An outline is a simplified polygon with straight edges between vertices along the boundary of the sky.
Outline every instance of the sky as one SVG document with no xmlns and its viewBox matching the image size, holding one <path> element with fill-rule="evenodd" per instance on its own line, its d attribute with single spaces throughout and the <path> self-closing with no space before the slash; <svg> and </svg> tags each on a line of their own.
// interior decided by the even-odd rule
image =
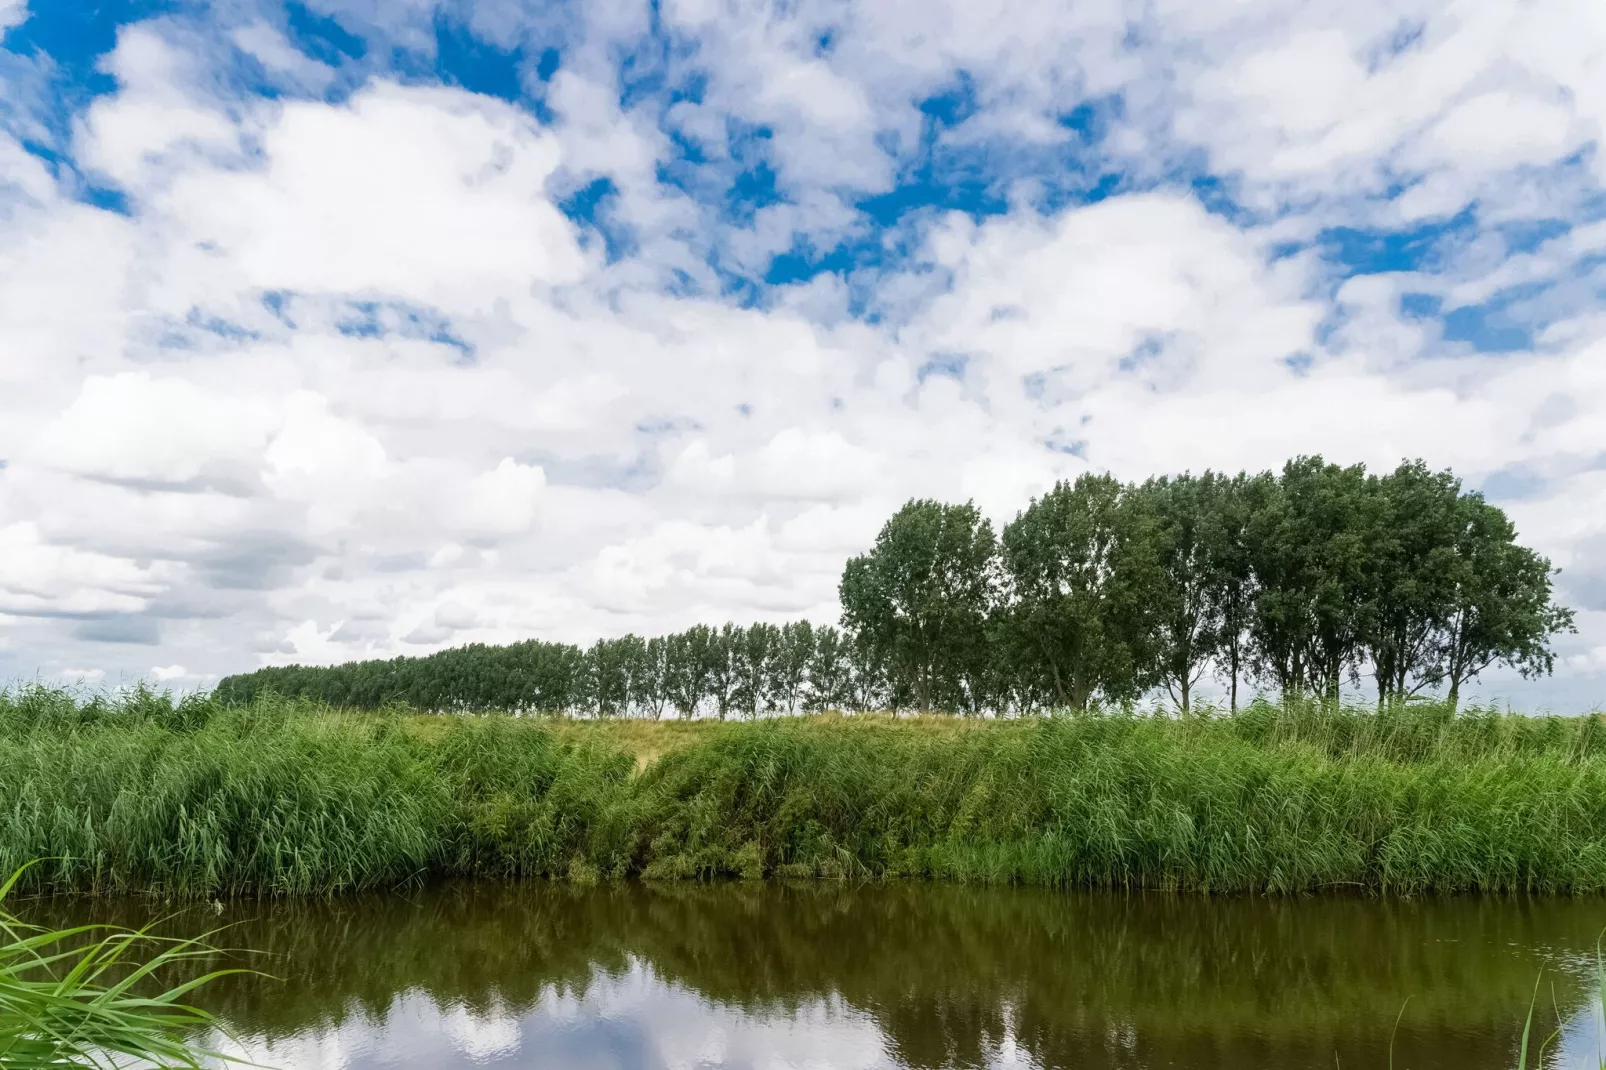
<svg viewBox="0 0 1606 1070">
<path fill-rule="evenodd" d="M 787 2 L 443 0 L 0 0 L 0 680 L 197 687 L 263 664 L 331 662 L 533 637 L 577 641 L 732 620 L 836 619 L 839 569 L 909 497 L 973 500 L 999 525 L 1062 477 L 1275 468 L 1299 453 L 1381 469 L 1418 457 L 1485 493 L 1559 569 L 1559 597 L 1578 614 L 1548 681 L 1490 674 L 1481 694 L 1528 708 L 1588 710 L 1606 703 L 1606 17 L 1599 0 L 1032 0 L 791 0 Z"/>
</svg>

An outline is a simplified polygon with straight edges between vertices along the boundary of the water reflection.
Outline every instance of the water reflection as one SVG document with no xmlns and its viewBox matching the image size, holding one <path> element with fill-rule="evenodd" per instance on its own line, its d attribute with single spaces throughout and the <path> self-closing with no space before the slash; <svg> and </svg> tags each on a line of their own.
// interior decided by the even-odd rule
<svg viewBox="0 0 1606 1070">
<path fill-rule="evenodd" d="M 564 1070 L 719 1067 L 937 1068 L 941 1067 L 1170 1068 L 1238 1070 L 1388 1066 L 1391 1034 L 1396 1068 L 1510 1068 L 1536 976 L 1545 968 L 1542 1002 L 1570 1020 L 1555 1066 L 1583 1066 L 1598 1053 L 1600 1026 L 1591 988 L 1595 939 L 1606 922 L 1602 900 L 1214 900 L 919 886 L 865 887 L 746 885 L 583 888 L 527 884 L 446 886 L 417 894 L 187 912 L 170 929 L 236 922 L 228 942 L 265 950 L 285 982 L 232 978 L 207 991 L 207 1003 L 241 1036 L 254 1060 L 285 1068 L 543 1067 Z M 33 913 L 144 921 L 148 905 L 52 903 Z"/>
</svg>

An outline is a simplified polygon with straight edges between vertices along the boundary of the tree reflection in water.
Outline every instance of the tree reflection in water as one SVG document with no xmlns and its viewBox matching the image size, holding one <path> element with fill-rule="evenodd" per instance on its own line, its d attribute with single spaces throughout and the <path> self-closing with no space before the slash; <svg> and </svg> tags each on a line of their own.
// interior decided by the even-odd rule
<svg viewBox="0 0 1606 1070">
<path fill-rule="evenodd" d="M 449 1061 L 576 1070 L 581 1067 L 805 1065 L 930 1068 L 1018 1065 L 1075 1068 L 1268 1068 L 1386 1067 L 1396 1017 L 1409 997 L 1394 1043 L 1395 1067 L 1512 1068 L 1523 1015 L 1541 967 L 1574 1025 L 1569 1042 L 1595 1052 L 1589 974 L 1606 910 L 1601 900 L 1307 898 L 1282 900 L 1093 894 L 926 885 L 638 885 L 592 888 L 529 883 L 448 885 L 419 892 L 308 903 L 244 903 L 225 908 L 233 945 L 266 951 L 284 983 L 235 977 L 206 991 L 206 1004 L 242 1035 L 270 1044 L 276 1065 L 435 1067 Z M 36 905 L 34 917 L 145 921 L 153 908 L 138 902 L 57 902 Z M 216 926 L 218 914 L 196 909 L 168 923 L 170 931 Z"/>
</svg>

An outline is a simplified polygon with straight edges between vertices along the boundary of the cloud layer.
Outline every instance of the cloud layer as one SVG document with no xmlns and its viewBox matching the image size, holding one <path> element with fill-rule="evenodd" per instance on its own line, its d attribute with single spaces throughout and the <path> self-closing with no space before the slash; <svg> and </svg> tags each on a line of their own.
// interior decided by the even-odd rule
<svg viewBox="0 0 1606 1070">
<path fill-rule="evenodd" d="M 1384 467 L 1419 456 L 1485 490 L 1556 563 L 1581 626 L 1552 682 L 1487 684 L 1520 705 L 1595 706 L 1606 673 L 1606 321 L 1597 310 L 1606 263 L 1606 19 L 1597 3 L 1298 3 L 882 4 L 277 4 L 265 0 L 72 28 L 40 5 L 0 7 L 0 501 L 0 674 L 97 682 L 146 677 L 184 686 L 265 662 L 336 660 L 534 636 L 575 640 L 729 619 L 834 618 L 839 567 L 908 496 L 972 498 L 1000 522 L 1061 476 L 1273 467 L 1297 452 Z"/>
</svg>

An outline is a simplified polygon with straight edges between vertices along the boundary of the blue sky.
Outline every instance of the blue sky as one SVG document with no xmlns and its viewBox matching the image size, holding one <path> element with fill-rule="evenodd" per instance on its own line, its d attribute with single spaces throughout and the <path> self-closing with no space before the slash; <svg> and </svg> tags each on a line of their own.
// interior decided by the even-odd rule
<svg viewBox="0 0 1606 1070">
<path fill-rule="evenodd" d="M 0 671 L 102 682 L 153 674 L 187 687 L 263 661 L 326 660 L 536 635 L 576 638 L 726 619 L 834 618 L 835 575 L 896 503 L 915 494 L 974 499 L 1000 520 L 1063 475 L 1273 467 L 1299 452 L 1383 466 L 1419 456 L 1488 491 L 1556 563 L 1581 623 L 1554 681 L 1490 686 L 1525 703 L 1592 705 L 1606 667 L 1606 420 L 1599 303 L 1606 250 L 1600 128 L 1606 117 L 1606 23 L 1595 5 L 1210 3 L 966 4 L 309 2 L 0 4 L 0 291 Z"/>
</svg>

